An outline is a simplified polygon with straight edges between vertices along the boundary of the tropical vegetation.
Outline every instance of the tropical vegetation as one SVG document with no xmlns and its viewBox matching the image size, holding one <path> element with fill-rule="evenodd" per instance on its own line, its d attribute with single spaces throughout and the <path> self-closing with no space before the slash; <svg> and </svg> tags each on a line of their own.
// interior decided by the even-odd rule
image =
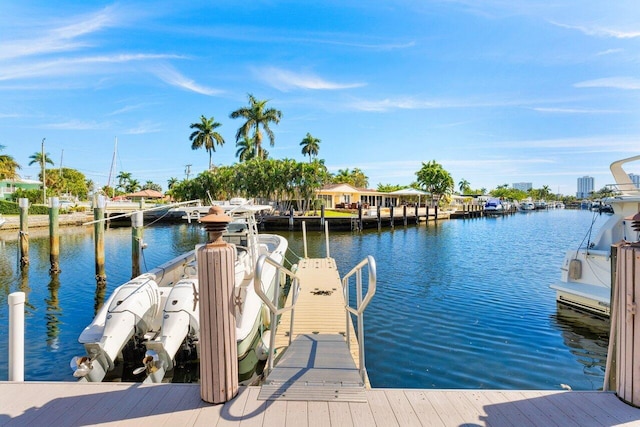
<svg viewBox="0 0 640 427">
<path fill-rule="evenodd" d="M 434 160 L 427 163 L 422 162 L 422 166 L 420 170 L 416 172 L 417 182 L 421 189 L 431 194 L 432 200 L 437 203 L 445 196 L 451 195 L 453 193 L 454 185 L 454 181 L 450 174 L 438 163 Z"/>
</svg>

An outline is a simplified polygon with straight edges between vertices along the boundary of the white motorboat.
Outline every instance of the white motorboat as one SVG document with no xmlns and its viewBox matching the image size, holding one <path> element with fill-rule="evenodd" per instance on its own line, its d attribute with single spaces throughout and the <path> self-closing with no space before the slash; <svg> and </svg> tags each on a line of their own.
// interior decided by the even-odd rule
<svg viewBox="0 0 640 427">
<path fill-rule="evenodd" d="M 173 370 L 177 358 L 182 357 L 197 360 L 199 353 L 199 330 L 198 279 L 196 249 L 174 259 L 119 286 L 107 300 L 92 321 L 80 334 L 79 341 L 84 347 L 87 355 L 73 358 L 71 365 L 75 376 L 84 381 L 102 381 L 106 377 L 129 378 L 135 381 L 161 382 L 167 372 Z M 254 374 L 260 360 L 265 360 L 268 350 L 269 336 L 269 317 L 253 286 L 256 262 L 263 253 L 279 263 L 283 262 L 288 243 L 284 237 L 271 234 L 259 234 L 255 214 L 269 206 L 238 204 L 220 205 L 233 220 L 223 235 L 224 240 L 236 247 L 235 277 L 236 327 L 240 382 L 249 380 Z M 278 270 L 267 262 L 262 273 L 262 285 L 265 293 L 271 297 L 278 283 Z"/>
<path fill-rule="evenodd" d="M 484 208 L 485 213 L 490 214 L 503 213 L 504 209 L 502 202 L 498 199 L 490 199 L 485 203 Z"/>
<path fill-rule="evenodd" d="M 532 211 L 536 209 L 534 202 L 530 199 L 522 200 L 519 204 L 519 209 L 522 211 Z"/>
<path fill-rule="evenodd" d="M 622 167 L 626 163 L 640 160 L 640 155 L 613 162 L 610 167 L 614 179 L 617 192 L 615 196 L 604 199 L 604 203 L 611 205 L 613 212 L 601 228 L 593 241 L 576 250 L 571 250 L 566 253 L 561 269 L 561 280 L 549 286 L 556 290 L 556 298 L 558 302 L 580 310 L 606 317 L 610 316 L 611 272 L 611 245 L 622 240 L 629 241 L 639 241 L 639 232 L 633 228 L 633 222 L 631 218 L 640 211 L 640 190 L 633 183 Z"/>
</svg>

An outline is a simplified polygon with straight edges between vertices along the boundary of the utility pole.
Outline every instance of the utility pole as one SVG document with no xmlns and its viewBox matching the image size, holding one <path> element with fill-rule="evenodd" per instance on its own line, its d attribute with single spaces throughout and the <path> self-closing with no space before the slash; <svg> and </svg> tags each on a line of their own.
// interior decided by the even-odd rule
<svg viewBox="0 0 640 427">
<path fill-rule="evenodd" d="M 191 171 L 190 169 L 192 165 L 190 164 L 189 164 L 185 166 L 185 172 L 187 181 L 188 180 L 190 175 Z"/>
<path fill-rule="evenodd" d="M 42 170 L 43 192 L 43 204 L 47 204 L 46 199 L 46 186 L 45 165 L 45 156 L 44 145 L 46 137 L 42 139 L 41 150 L 41 164 Z"/>
</svg>

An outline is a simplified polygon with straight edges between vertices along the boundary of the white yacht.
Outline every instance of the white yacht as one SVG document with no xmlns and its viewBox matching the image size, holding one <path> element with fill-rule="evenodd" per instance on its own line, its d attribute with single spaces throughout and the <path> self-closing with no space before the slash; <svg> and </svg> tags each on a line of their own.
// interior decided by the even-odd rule
<svg viewBox="0 0 640 427">
<path fill-rule="evenodd" d="M 174 368 L 176 358 L 188 356 L 192 361 L 199 358 L 199 320 L 197 256 L 197 248 L 117 287 L 91 322 L 80 335 L 79 342 L 84 345 L 86 355 L 72 358 L 71 365 L 75 376 L 82 381 L 100 382 L 106 378 L 128 378 L 133 381 L 162 382 L 165 374 Z M 259 205 L 228 204 L 219 206 L 233 219 L 222 238 L 236 247 L 235 273 L 236 335 L 238 348 L 239 378 L 241 382 L 251 379 L 260 360 L 266 360 L 269 340 L 269 317 L 262 301 L 254 291 L 255 264 L 261 255 L 267 255 L 279 264 L 283 262 L 288 243 L 284 237 L 271 234 L 259 234 L 255 213 L 272 207 Z M 278 282 L 278 270 L 267 262 L 262 273 L 262 286 L 265 293 L 271 297 Z"/>
<path fill-rule="evenodd" d="M 640 233 L 633 228 L 632 217 L 640 212 L 640 190 L 633 183 L 622 167 L 626 163 L 640 160 L 640 156 L 635 156 L 630 158 L 622 159 L 611 164 L 610 168 L 616 183 L 616 195 L 602 200 L 613 208 L 613 213 L 603 225 L 595 238 L 584 247 L 568 251 L 561 268 L 561 279 L 549 287 L 556 290 L 558 303 L 562 303 L 577 309 L 606 317 L 610 316 L 611 272 L 611 245 L 622 240 L 629 241 L 638 241 Z"/>
</svg>

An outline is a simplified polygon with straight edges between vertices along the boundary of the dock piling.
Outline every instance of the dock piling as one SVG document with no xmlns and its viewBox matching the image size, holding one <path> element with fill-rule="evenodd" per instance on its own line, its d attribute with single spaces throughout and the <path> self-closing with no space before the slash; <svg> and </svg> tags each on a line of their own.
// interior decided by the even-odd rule
<svg viewBox="0 0 640 427">
<path fill-rule="evenodd" d="M 390 207 L 390 226 L 392 230 L 394 227 L 394 207 L 392 204 Z"/>
<path fill-rule="evenodd" d="M 26 198 L 19 198 L 20 220 L 20 227 L 19 236 L 20 246 L 19 244 L 20 252 L 20 268 L 22 269 L 29 265 L 29 249 L 28 226 L 28 218 L 29 200 Z"/>
<path fill-rule="evenodd" d="M 9 365 L 8 380 L 15 382 L 24 382 L 24 309 L 26 296 L 24 292 L 15 292 L 8 295 L 9 313 Z"/>
<path fill-rule="evenodd" d="M 106 202 L 104 196 L 99 195 L 94 201 L 94 243 L 96 283 L 99 288 L 106 286 L 105 258 L 104 237 L 104 231 L 105 225 L 103 221 L 105 213 L 105 206 Z"/>
<path fill-rule="evenodd" d="M 200 385 L 201 399 L 207 402 L 216 404 L 226 402 L 234 398 L 238 392 L 238 357 L 237 352 L 235 308 L 234 301 L 235 264 L 236 254 L 234 246 L 222 240 L 222 234 L 232 219 L 224 213 L 223 208 L 211 207 L 209 215 L 202 218 L 201 222 L 209 234 L 209 242 L 197 250 L 200 309 Z"/>
<path fill-rule="evenodd" d="M 59 258 L 60 250 L 59 246 L 60 242 L 59 231 L 59 199 L 56 197 L 52 197 L 48 200 L 50 201 L 49 214 L 49 223 L 50 245 L 50 273 L 53 274 L 58 273 L 61 271 L 59 267 Z"/>
<path fill-rule="evenodd" d="M 143 245 L 143 215 L 142 211 L 136 211 L 131 215 L 132 231 L 132 274 L 131 278 L 137 277 L 141 274 L 140 257 Z"/>
</svg>

